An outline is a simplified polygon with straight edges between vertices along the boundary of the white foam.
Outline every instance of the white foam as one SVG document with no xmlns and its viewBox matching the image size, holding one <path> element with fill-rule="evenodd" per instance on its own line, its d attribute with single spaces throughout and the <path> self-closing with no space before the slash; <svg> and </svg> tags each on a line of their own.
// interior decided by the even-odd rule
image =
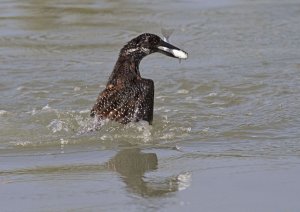
<svg viewBox="0 0 300 212">
<path fill-rule="evenodd" d="M 82 110 L 78 112 L 81 114 L 85 114 L 90 112 L 90 110 L 88 108 L 87 110 Z"/>
<path fill-rule="evenodd" d="M 47 104 L 47 105 L 42 108 L 42 110 L 48 110 L 52 108 Z"/>
<path fill-rule="evenodd" d="M 8 114 L 8 111 L 4 110 L 0 110 L 0 115 L 4 115 Z"/>
<path fill-rule="evenodd" d="M 26 88 L 23 86 L 18 87 L 16 90 L 19 91 L 24 90 Z"/>
<path fill-rule="evenodd" d="M 146 143 L 150 141 L 151 139 L 151 135 L 152 135 L 151 131 L 152 127 L 147 121 L 140 120 L 137 124 L 137 129 L 141 132 L 143 133 L 143 141 Z"/>
<path fill-rule="evenodd" d="M 177 180 L 178 178 L 178 190 L 181 191 L 187 189 L 191 184 L 191 173 L 184 173 L 179 175 L 178 174 Z"/>
<path fill-rule="evenodd" d="M 212 92 L 213 93 L 210 93 L 206 96 L 210 97 L 213 97 L 218 95 L 218 93 Z"/>
<path fill-rule="evenodd" d="M 63 145 L 68 144 L 68 140 L 64 140 L 62 137 L 60 140 L 61 145 Z"/>
<path fill-rule="evenodd" d="M 9 142 L 16 146 L 25 146 L 33 144 L 29 141 L 19 141 L 15 142 Z"/>
<path fill-rule="evenodd" d="M 181 89 L 176 92 L 179 94 L 185 94 L 189 93 L 189 90 L 183 89 Z"/>
<path fill-rule="evenodd" d="M 80 91 L 81 89 L 81 88 L 77 86 L 73 88 L 75 92 L 76 91 Z"/>
<path fill-rule="evenodd" d="M 65 122 L 62 121 L 57 119 L 54 119 L 47 127 L 52 130 L 53 133 L 59 132 L 63 130 L 67 132 L 68 131 L 70 130 L 66 127 L 64 127 L 65 123 Z"/>
<path fill-rule="evenodd" d="M 37 112 L 35 108 L 33 108 L 32 111 L 25 112 L 32 115 L 33 116 L 37 114 Z"/>
<path fill-rule="evenodd" d="M 61 151 L 62 155 L 64 152 L 64 145 L 67 144 L 68 144 L 68 140 L 64 140 L 62 137 L 60 140 L 61 147 Z"/>
<path fill-rule="evenodd" d="M 92 132 L 100 129 L 106 124 L 110 121 L 108 119 L 100 120 L 96 116 L 93 118 L 84 119 L 80 116 L 76 116 L 75 118 L 80 127 L 79 126 L 78 132 L 77 134 L 79 135 L 84 134 L 88 132 Z"/>
</svg>

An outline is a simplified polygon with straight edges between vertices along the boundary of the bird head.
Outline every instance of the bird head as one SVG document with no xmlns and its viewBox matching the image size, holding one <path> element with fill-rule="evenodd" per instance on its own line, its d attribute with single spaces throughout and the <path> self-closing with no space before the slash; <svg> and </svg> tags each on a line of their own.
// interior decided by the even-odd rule
<svg viewBox="0 0 300 212">
<path fill-rule="evenodd" d="M 186 52 L 171 44 L 163 40 L 158 36 L 154 34 L 146 33 L 145 33 L 138 36 L 127 43 L 122 49 L 120 53 L 121 55 L 126 56 L 131 56 L 136 58 L 137 59 L 141 59 L 146 56 L 153 53 L 158 52 L 167 55 L 167 56 L 182 59 L 187 59 L 188 55 Z"/>
</svg>

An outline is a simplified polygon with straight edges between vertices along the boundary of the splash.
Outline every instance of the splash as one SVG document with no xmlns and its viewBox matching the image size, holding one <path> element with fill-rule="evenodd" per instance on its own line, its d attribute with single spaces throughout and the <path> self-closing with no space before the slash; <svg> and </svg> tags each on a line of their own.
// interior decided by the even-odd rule
<svg viewBox="0 0 300 212">
<path fill-rule="evenodd" d="M 163 41 L 168 42 L 166 43 L 170 43 L 169 40 L 170 37 L 174 31 L 174 29 L 171 29 L 161 28 L 161 32 L 163 36 Z M 181 59 L 187 59 L 187 53 L 183 52 L 184 51 L 174 49 L 174 50 L 171 51 L 174 56 L 178 58 L 179 62 L 180 63 L 181 63 Z M 167 47 L 166 49 L 163 49 L 167 51 Z"/>
<path fill-rule="evenodd" d="M 178 190 L 181 191 L 187 189 L 189 186 L 190 188 L 191 182 L 191 180 L 192 176 L 190 172 L 186 172 L 186 173 L 179 174 L 177 177 L 178 183 Z"/>
<path fill-rule="evenodd" d="M 77 132 L 78 130 L 77 135 L 81 135 L 87 133 L 101 130 L 103 127 L 103 126 L 109 122 L 109 120 L 99 120 L 97 117 L 91 118 L 90 117 L 85 119 L 81 116 L 76 116 L 75 119 L 79 125 Z"/>
<path fill-rule="evenodd" d="M 60 139 L 60 143 L 61 147 L 60 145 L 61 149 L 61 154 L 65 153 L 64 152 L 64 147 L 67 143 L 68 145 L 68 140 L 66 140 L 62 138 Z"/>
<path fill-rule="evenodd" d="M 163 40 L 166 42 L 169 42 L 169 38 L 172 34 L 174 31 L 174 29 L 171 29 L 161 28 L 161 32 L 163 36 Z"/>
<path fill-rule="evenodd" d="M 146 121 L 141 120 L 138 122 L 131 122 L 128 126 L 128 128 L 131 128 L 136 129 L 139 135 L 140 136 L 135 136 L 142 139 L 144 143 L 151 141 L 152 137 L 152 132 L 151 134 L 152 126 Z"/>
<path fill-rule="evenodd" d="M 31 124 L 37 130 L 37 134 L 33 137 L 29 136 L 24 139 L 38 145 L 46 145 L 59 144 L 62 148 L 61 152 L 64 152 L 65 142 L 66 141 L 71 144 L 83 141 L 107 142 L 110 143 L 128 142 L 132 144 L 147 145 L 154 143 L 168 144 L 173 143 L 176 139 L 180 140 L 191 133 L 191 126 L 188 124 L 184 125 L 173 122 L 168 119 L 168 114 L 173 111 L 164 107 L 155 108 L 160 111 L 161 115 L 156 117 L 154 125 L 149 125 L 148 121 L 131 122 L 125 125 L 109 120 L 102 120 L 96 117 L 92 119 L 89 115 L 89 110 L 82 110 L 78 111 L 70 110 L 64 110 L 53 108 L 48 105 L 47 106 L 26 113 Z M 43 133 L 43 137 L 48 137 L 41 142 L 38 138 L 39 132 Z M 25 146 L 30 144 L 24 143 Z M 23 145 L 20 142 L 19 145 Z"/>
<path fill-rule="evenodd" d="M 68 132 L 69 130 L 69 128 L 67 127 L 65 122 L 57 119 L 54 119 L 47 127 L 54 133 L 62 131 L 62 130 Z"/>
<path fill-rule="evenodd" d="M 9 143 L 15 146 L 20 146 L 24 147 L 27 146 L 32 145 L 32 142 L 28 141 L 12 141 Z"/>
</svg>

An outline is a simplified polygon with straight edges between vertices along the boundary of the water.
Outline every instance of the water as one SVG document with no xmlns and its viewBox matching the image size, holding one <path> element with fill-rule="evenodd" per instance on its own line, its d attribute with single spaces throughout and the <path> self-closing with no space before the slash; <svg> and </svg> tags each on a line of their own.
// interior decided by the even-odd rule
<svg viewBox="0 0 300 212">
<path fill-rule="evenodd" d="M 298 211 L 300 207 L 299 198 L 300 184 L 298 179 L 300 174 L 300 121 L 299 117 L 300 109 L 300 38 L 300 1 L 243 0 L 146 2 L 142 1 L 57 1 L 34 0 L 18 1 L 0 1 L 0 67 L 1 71 L 0 86 L 0 198 L 1 210 L 10 211 L 125 211 Z M 188 52 L 189 59 L 180 63 L 176 60 L 159 54 L 150 55 L 142 61 L 140 70 L 143 77 L 153 79 L 155 83 L 155 106 L 153 126 L 143 122 L 124 126 L 114 123 L 106 123 L 99 131 L 89 132 L 96 124 L 89 117 L 89 110 L 94 103 L 99 92 L 103 89 L 115 63 L 120 48 L 132 38 L 144 32 L 160 33 L 162 27 L 175 29 L 169 41 Z"/>
</svg>

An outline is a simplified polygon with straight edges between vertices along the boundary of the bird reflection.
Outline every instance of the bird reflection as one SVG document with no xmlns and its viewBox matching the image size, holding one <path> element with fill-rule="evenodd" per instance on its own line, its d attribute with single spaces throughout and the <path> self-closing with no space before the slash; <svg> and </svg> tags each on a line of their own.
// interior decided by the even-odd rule
<svg viewBox="0 0 300 212">
<path fill-rule="evenodd" d="M 66 165 L 66 164 L 59 166 L 45 166 L 30 168 L 26 168 L 10 170 L 0 170 L 0 176 L 10 177 L 9 176 L 29 175 L 33 176 L 35 175 L 39 176 L 43 175 L 52 174 L 59 177 L 59 176 L 64 177 L 69 173 L 72 177 L 78 173 L 90 173 L 92 174 L 110 170 L 116 171 L 121 177 L 127 188 L 127 191 L 144 197 L 159 197 L 167 194 L 185 189 L 190 186 L 191 178 L 190 173 L 183 173 L 176 175 L 165 177 L 161 177 L 146 175 L 147 172 L 158 170 L 157 173 L 159 173 L 158 166 L 158 159 L 156 153 L 145 153 L 137 148 L 132 148 L 119 151 L 113 158 L 103 164 L 88 164 L 84 165 L 80 164 Z"/>
<path fill-rule="evenodd" d="M 143 196 L 151 196 L 149 197 L 157 196 L 161 196 L 168 193 L 177 191 L 184 187 L 181 175 L 168 177 L 161 179 L 148 179 L 144 176 L 146 172 L 153 171 L 157 169 L 158 163 L 157 155 L 154 153 L 143 153 L 138 147 L 133 149 L 129 149 L 123 150 L 117 153 L 111 160 L 106 163 L 106 167 L 112 170 L 116 171 L 120 174 L 122 179 L 127 186 L 129 191 Z"/>
</svg>

